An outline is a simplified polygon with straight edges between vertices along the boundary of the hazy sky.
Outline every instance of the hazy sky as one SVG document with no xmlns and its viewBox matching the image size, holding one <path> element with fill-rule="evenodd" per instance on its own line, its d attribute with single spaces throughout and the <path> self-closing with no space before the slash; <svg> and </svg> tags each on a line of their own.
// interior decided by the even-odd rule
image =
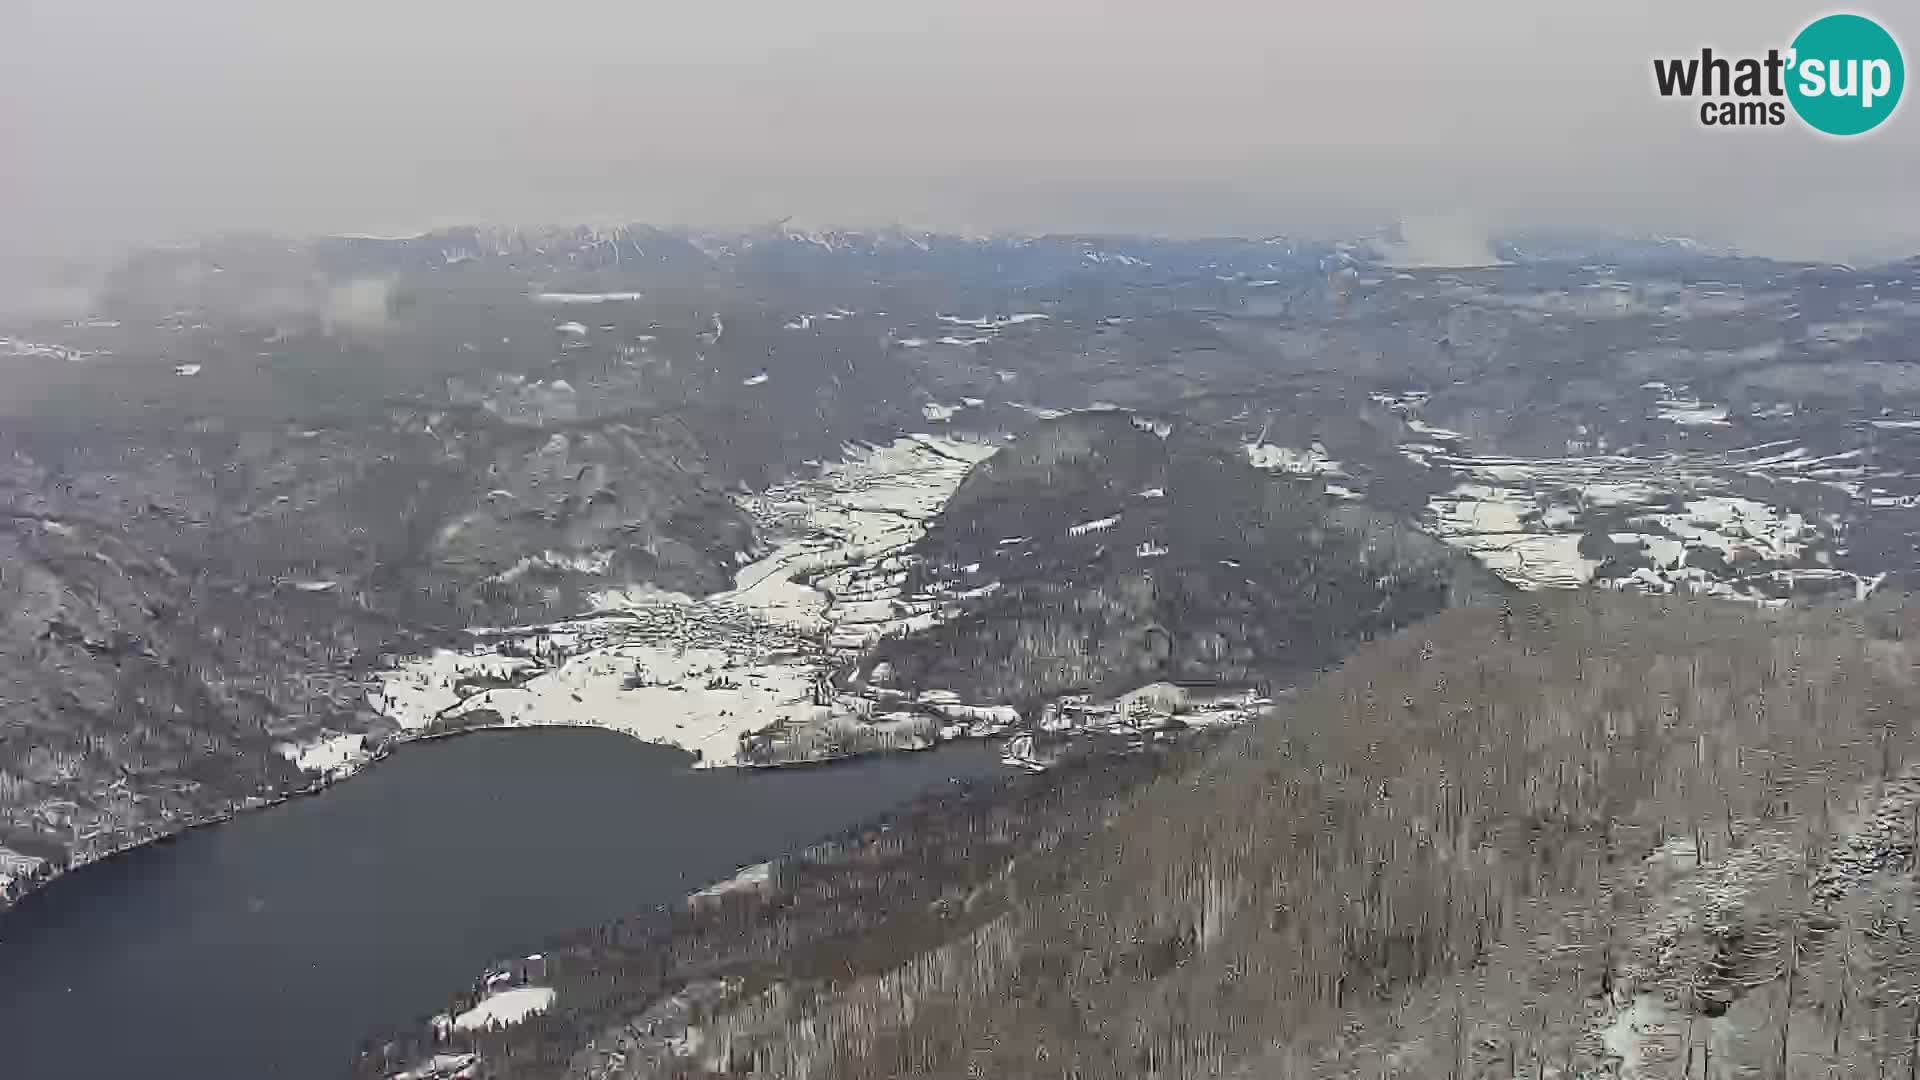
<svg viewBox="0 0 1920 1080">
<path fill-rule="evenodd" d="M 1541 0 L 1256 0 L 687 0 L 0 0 L 0 227 L 14 251 L 83 250 L 228 228 L 401 232 L 446 223 L 600 221 L 890 223 L 987 230 L 1116 229 L 1171 233 L 1321 231 L 1413 213 L 1498 224 L 1556 222 L 1681 230 L 1723 236 L 1755 251 L 1839 257 L 1920 245 L 1920 107 L 1910 100 L 1873 136 L 1841 142 L 1799 128 L 1703 129 L 1692 105 L 1654 95 L 1652 57 L 1782 46 L 1827 4 L 1779 1 L 1558 3 Z M 1849 7 L 1881 19 L 1915 56 L 1920 9 L 1890 0 Z"/>
</svg>

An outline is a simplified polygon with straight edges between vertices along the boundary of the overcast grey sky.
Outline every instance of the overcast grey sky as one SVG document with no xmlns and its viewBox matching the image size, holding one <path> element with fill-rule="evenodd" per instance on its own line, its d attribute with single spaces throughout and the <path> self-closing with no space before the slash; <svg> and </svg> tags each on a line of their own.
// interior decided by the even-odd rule
<svg viewBox="0 0 1920 1080">
<path fill-rule="evenodd" d="M 1692 106 L 1654 95 L 1652 57 L 1779 46 L 1829 5 L 1782 0 L 1559 2 L 1536 0 L 1288 2 L 1284 0 L 708 0 L 1 0 L 0 226 L 16 251 L 86 250 L 228 228 L 401 232 L 446 223 L 605 221 L 887 223 L 982 230 L 1117 229 L 1172 233 L 1325 231 L 1408 213 L 1505 224 L 1559 221 L 1722 235 L 1754 251 L 1836 257 L 1920 245 L 1920 119 L 1911 100 L 1873 136 L 1841 143 L 1799 128 L 1702 129 Z M 1920 9 L 1881 0 L 1847 8 L 1880 18 L 1914 55 Z"/>
</svg>

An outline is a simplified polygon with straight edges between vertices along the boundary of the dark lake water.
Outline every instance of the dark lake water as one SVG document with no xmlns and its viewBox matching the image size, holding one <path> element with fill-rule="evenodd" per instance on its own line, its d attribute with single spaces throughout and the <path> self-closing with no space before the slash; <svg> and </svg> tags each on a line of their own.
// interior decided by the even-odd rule
<svg viewBox="0 0 1920 1080">
<path fill-rule="evenodd" d="M 367 773 L 321 794 L 189 833 L 74 873 L 0 917 L 0 1076 L 8 1080 L 333 1078 L 342 1075 L 359 1041 L 375 1029 L 436 1011 L 492 961 L 529 952 L 548 937 L 677 900 L 741 866 L 792 851 L 951 782 L 998 772 L 996 753 L 980 744 L 797 770 L 696 772 L 685 755 L 599 730 L 490 732 L 407 746 Z"/>
</svg>

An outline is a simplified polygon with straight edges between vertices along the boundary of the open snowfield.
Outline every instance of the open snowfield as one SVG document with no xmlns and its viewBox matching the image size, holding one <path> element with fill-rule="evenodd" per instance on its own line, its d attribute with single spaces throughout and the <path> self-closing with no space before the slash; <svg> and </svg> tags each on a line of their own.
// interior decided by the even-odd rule
<svg viewBox="0 0 1920 1080">
<path fill-rule="evenodd" d="M 277 749 L 285 758 L 304 771 L 319 773 L 330 778 L 339 778 L 352 773 L 371 758 L 371 749 L 364 735 L 352 733 L 330 735 L 302 744 L 281 744 Z"/>
<path fill-rule="evenodd" d="M 1874 482 L 1911 483 L 1903 472 L 1873 468 L 1858 449 L 1822 455 L 1791 442 L 1772 442 L 1726 450 L 1648 454 L 1600 453 L 1541 458 L 1472 454 L 1458 433 L 1408 421 L 1418 439 L 1401 445 L 1402 455 L 1424 467 L 1451 472 L 1461 480 L 1429 500 L 1422 524 L 1436 536 L 1478 557 L 1499 575 L 1524 588 L 1566 588 L 1586 584 L 1657 593 L 1681 592 L 1778 603 L 1784 590 L 1820 582 L 1864 598 L 1885 576 L 1843 569 L 1848 533 L 1843 514 L 1796 511 L 1791 497 L 1797 490 L 1865 505 L 1889 496 Z M 1393 408 L 1412 412 L 1420 403 L 1394 399 Z M 1703 410 L 1677 422 L 1692 423 L 1713 410 Z"/>
<path fill-rule="evenodd" d="M 473 1008 L 454 1017 L 452 1026 L 461 1031 L 484 1030 L 493 1027 L 503 1027 L 522 1022 L 531 1015 L 549 1010 L 556 1000 L 556 992 L 549 988 L 527 986 L 501 991 L 487 996 Z"/>
</svg>

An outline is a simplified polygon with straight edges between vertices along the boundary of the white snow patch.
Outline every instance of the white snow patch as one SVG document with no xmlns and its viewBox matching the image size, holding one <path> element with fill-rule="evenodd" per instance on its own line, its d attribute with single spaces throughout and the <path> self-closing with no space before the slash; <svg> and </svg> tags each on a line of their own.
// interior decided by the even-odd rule
<svg viewBox="0 0 1920 1080">
<path fill-rule="evenodd" d="M 545 569 L 584 574 L 603 575 L 611 569 L 613 554 L 612 550 L 602 550 L 571 553 L 549 550 L 536 555 L 525 556 L 508 569 L 492 576 L 489 580 L 508 584 L 535 570 Z"/>
<path fill-rule="evenodd" d="M 1342 463 L 1329 457 L 1324 445 L 1317 441 L 1304 451 L 1262 442 L 1247 444 L 1246 450 L 1249 461 L 1254 467 L 1284 472 L 1297 475 L 1317 475 L 1343 472 Z"/>
<path fill-rule="evenodd" d="M 326 736 L 304 744 L 283 743 L 274 748 L 285 758 L 303 771 L 318 773 L 333 778 L 349 775 L 366 762 L 370 756 L 365 737 L 359 734 L 346 733 Z"/>
<path fill-rule="evenodd" d="M 463 699 L 456 691 L 460 679 L 468 677 L 508 679 L 538 667 L 537 662 L 524 657 L 506 656 L 490 651 L 463 653 L 447 649 L 440 649 L 424 657 L 416 658 L 383 676 L 377 689 L 369 693 L 369 704 L 404 728 L 421 728 L 433 722 L 442 711 L 458 706 Z"/>
<path fill-rule="evenodd" d="M 1120 514 L 1108 517 L 1092 520 L 1070 527 L 1068 531 L 1068 537 L 1078 537 L 1111 528 L 1119 522 Z"/>
<path fill-rule="evenodd" d="M 1801 553 L 1814 531 L 1800 514 L 1780 512 L 1765 504 L 1741 497 L 1710 496 L 1688 501 L 1681 513 L 1650 514 L 1643 519 L 1657 522 L 1669 532 L 1684 540 L 1715 548 L 1729 557 L 1744 549 L 1769 559 L 1794 559 Z"/>
<path fill-rule="evenodd" d="M 534 1014 L 549 1011 L 557 997 L 551 988 L 528 986 L 515 988 L 490 995 L 472 1008 L 454 1018 L 453 1027 L 462 1031 L 474 1031 L 519 1024 Z"/>
<path fill-rule="evenodd" d="M 1170 436 L 1171 426 L 1169 422 L 1136 415 L 1132 415 L 1129 420 L 1136 429 L 1151 433 L 1164 440 Z"/>
<path fill-rule="evenodd" d="M 1657 418 L 1684 426 L 1728 426 L 1730 421 L 1725 407 L 1704 403 L 1696 397 L 1680 397 L 1677 392 L 1669 391 L 1655 406 Z M 1668 390 L 1664 385 L 1660 389 Z"/>
<path fill-rule="evenodd" d="M 1139 258 L 1122 254 L 1097 251 L 1089 251 L 1084 254 L 1085 260 L 1091 263 L 1109 263 L 1131 267 L 1150 267 L 1150 263 Z"/>
<path fill-rule="evenodd" d="M 801 314 L 784 324 L 784 328 L 795 330 L 809 330 L 815 321 L 835 321 L 854 316 L 857 312 L 843 308 L 837 308 L 832 311 L 815 314 Z"/>
<path fill-rule="evenodd" d="M 1636 995 L 1627 1006 L 1616 1013 L 1612 1020 L 1601 1032 L 1601 1041 L 1608 1055 L 1618 1059 L 1619 1066 L 1615 1074 L 1624 1080 L 1640 1077 L 1644 1059 L 1643 1047 L 1647 1037 L 1654 1033 L 1660 1011 L 1660 1000 L 1652 994 L 1642 993 Z"/>
<path fill-rule="evenodd" d="M 468 1071 L 478 1063 L 477 1055 L 469 1053 L 456 1054 L 438 1054 L 411 1069 L 391 1075 L 390 1080 L 450 1080 L 456 1076 L 471 1075 Z"/>
<path fill-rule="evenodd" d="M 1577 533 L 1557 534 L 1533 530 L 1526 522 L 1526 514 L 1535 508 L 1531 499 L 1515 489 L 1484 484 L 1464 483 L 1429 501 L 1427 520 L 1429 529 L 1444 540 L 1477 556 L 1492 570 L 1523 588 L 1573 587 L 1589 581 L 1600 562 L 1579 555 L 1580 537 Z"/>
<path fill-rule="evenodd" d="M 1598 565 L 1578 555 L 1578 540 L 1594 511 L 1626 509 L 1627 530 L 1613 530 L 1612 542 L 1641 550 L 1654 565 L 1609 573 L 1602 583 L 1614 588 L 1665 593 L 1680 591 L 1777 604 L 1780 590 L 1818 579 L 1852 583 L 1857 594 L 1876 589 L 1871 577 L 1826 566 L 1835 555 L 1844 553 L 1841 517 L 1829 514 L 1819 522 L 1746 496 L 1719 493 L 1752 488 L 1751 479 L 1775 483 L 1816 483 L 1845 490 L 1860 489 L 1869 472 L 1859 449 L 1818 456 L 1790 442 L 1782 441 L 1723 451 L 1674 453 L 1643 457 L 1614 454 L 1541 459 L 1468 455 L 1433 446 L 1430 464 L 1463 471 L 1475 478 L 1431 499 L 1424 519 L 1430 532 L 1478 556 L 1499 574 L 1525 587 L 1559 587 L 1592 579 Z M 1712 548 L 1720 557 L 1688 565 L 1689 552 Z M 1813 570 L 1801 565 L 1810 558 L 1823 565 Z"/>
<path fill-rule="evenodd" d="M 1010 403 L 1013 408 L 1026 412 L 1042 420 L 1049 420 L 1068 415 L 1068 410 L 1057 409 L 1022 403 Z"/>
<path fill-rule="evenodd" d="M 937 316 L 941 321 L 954 325 L 983 330 L 999 330 L 1004 328 L 1029 322 L 1048 319 L 1049 315 L 1038 313 L 1020 313 L 1002 317 L 989 316 L 976 318 L 942 315 Z"/>
<path fill-rule="evenodd" d="M 1416 418 L 1406 418 L 1404 422 L 1410 430 L 1431 439 L 1448 440 L 1462 440 L 1467 437 L 1459 432 L 1430 425 Z"/>
<path fill-rule="evenodd" d="M 661 605 L 690 604 L 694 602 L 693 598 L 686 594 L 658 588 L 644 583 L 605 590 L 592 594 L 589 598 L 590 609 L 597 612 L 651 607 Z"/>
<path fill-rule="evenodd" d="M 45 864 L 45 860 L 39 857 L 26 855 L 0 846 L 0 897 L 6 896 L 14 882 L 29 878 L 41 872 Z"/>
<path fill-rule="evenodd" d="M 636 301 L 644 298 L 641 292 L 615 292 L 593 293 L 569 292 L 542 292 L 535 295 L 536 302 L 547 304 L 570 305 Z"/>
<path fill-rule="evenodd" d="M 1575 588 L 1591 580 L 1599 562 L 1580 555 L 1578 550 L 1581 537 L 1576 535 L 1522 534 L 1520 535 L 1474 537 L 1472 543 L 1464 545 L 1499 575 L 1526 588 Z"/>
<path fill-rule="evenodd" d="M 772 863 L 762 863 L 742 868 L 733 876 L 713 884 L 693 894 L 690 899 L 698 900 L 711 899 L 735 893 L 764 891 L 771 883 L 773 876 Z"/>
</svg>

